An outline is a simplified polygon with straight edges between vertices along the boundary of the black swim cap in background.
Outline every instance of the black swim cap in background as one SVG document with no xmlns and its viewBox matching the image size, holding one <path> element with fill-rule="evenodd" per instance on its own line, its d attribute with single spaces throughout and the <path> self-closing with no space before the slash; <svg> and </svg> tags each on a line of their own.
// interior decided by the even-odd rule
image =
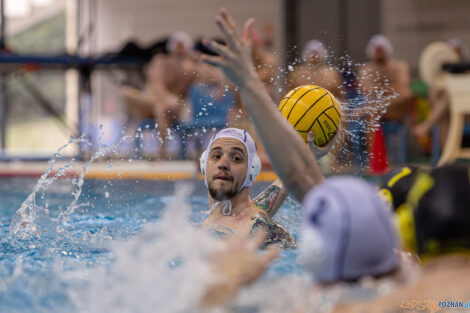
<svg viewBox="0 0 470 313">
<path fill-rule="evenodd" d="M 413 208 L 415 221 L 416 239 L 418 254 L 423 255 L 429 255 L 463 251 L 470 251 L 470 186 L 469 167 L 461 165 L 451 165 L 432 169 L 428 176 L 433 182 L 433 187 L 428 190 L 419 200 L 416 207 Z"/>
<path fill-rule="evenodd" d="M 399 222 L 399 228 L 405 247 L 423 256 L 429 256 L 455 252 L 470 252 L 470 170 L 468 166 L 454 164 L 427 170 L 413 166 L 407 166 L 392 170 L 384 176 L 379 186 L 381 194 L 386 201 L 390 202 Z"/>
<path fill-rule="evenodd" d="M 387 194 L 392 199 L 388 198 L 387 200 L 392 202 L 392 207 L 394 211 L 401 205 L 406 202 L 407 196 L 409 191 L 413 184 L 419 169 L 417 166 L 407 166 L 393 169 L 388 172 L 383 176 L 379 185 L 379 189 L 381 190 L 382 194 Z"/>
</svg>

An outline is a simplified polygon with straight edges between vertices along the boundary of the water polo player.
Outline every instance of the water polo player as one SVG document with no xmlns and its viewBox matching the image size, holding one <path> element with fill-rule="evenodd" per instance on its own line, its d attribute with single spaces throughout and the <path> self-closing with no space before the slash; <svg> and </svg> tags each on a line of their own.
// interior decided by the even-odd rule
<svg viewBox="0 0 470 313">
<path fill-rule="evenodd" d="M 381 195 L 396 214 L 400 231 L 405 245 L 408 250 L 415 252 L 422 256 L 429 256 L 458 251 L 470 250 L 470 170 L 468 166 L 454 164 L 427 170 L 417 167 L 408 166 L 395 169 L 385 175 L 380 186 Z"/>
<path fill-rule="evenodd" d="M 248 20 L 245 26 L 242 37 L 238 35 L 233 22 L 225 10 L 221 10 L 221 14 L 216 19 L 217 24 L 223 33 L 228 44 L 223 46 L 213 41 L 205 41 L 208 47 L 217 52 L 220 56 L 204 56 L 205 61 L 221 68 L 225 75 L 234 83 L 239 86 L 241 98 L 246 108 L 249 113 L 274 167 L 276 172 L 289 191 L 303 204 L 304 209 L 316 208 L 320 212 L 312 217 L 307 217 L 318 219 L 318 227 L 323 224 L 320 215 L 334 214 L 335 208 L 339 208 L 340 215 L 345 215 L 347 210 L 354 208 L 354 214 L 369 214 L 358 201 L 351 201 L 347 200 L 355 193 L 350 183 L 342 185 L 330 180 L 325 180 L 316 161 L 315 157 L 302 138 L 291 125 L 276 109 L 271 99 L 256 74 L 251 58 L 251 39 L 250 35 L 253 19 Z M 361 191 L 365 201 L 369 201 L 374 210 L 367 210 L 383 216 L 378 219 L 385 230 L 390 217 L 383 204 L 371 187 Z M 383 274 L 394 268 L 397 256 L 390 252 L 394 249 L 393 230 L 389 230 L 390 234 L 383 237 L 388 239 L 386 260 L 374 259 L 388 265 L 384 266 L 376 265 L 380 269 L 372 274 L 377 275 Z M 338 225 L 339 236 L 344 239 L 344 233 L 351 229 L 352 224 L 348 224 L 348 218 L 333 219 Z M 367 242 L 372 239 L 364 223 L 362 238 L 363 242 L 348 247 L 355 249 L 359 248 L 367 250 Z M 325 197 L 310 196 L 316 193 L 315 188 L 321 186 Z M 355 178 L 349 178 L 358 185 L 369 185 L 365 181 Z M 353 279 L 352 275 L 348 277 L 336 276 L 340 279 Z M 341 240 L 344 244 L 348 240 Z"/>
<path fill-rule="evenodd" d="M 235 128 L 227 128 L 220 131 L 212 137 L 206 149 L 201 156 L 200 161 L 201 171 L 205 178 L 205 183 L 208 188 L 209 194 L 210 215 L 203 223 L 204 228 L 223 234 L 242 233 L 246 234 L 261 228 L 267 231 L 265 245 L 275 244 L 283 248 L 295 248 L 295 240 L 283 227 L 269 217 L 267 211 L 276 211 L 285 197 L 285 191 L 281 194 L 282 186 L 274 184 L 252 202 L 250 198 L 250 188 L 261 169 L 261 163 L 257 154 L 256 146 L 254 141 L 247 131 Z"/>
<path fill-rule="evenodd" d="M 204 42 L 220 56 L 204 56 L 205 61 L 221 68 L 226 76 L 239 87 L 241 98 L 253 122 L 269 156 L 276 172 L 289 191 L 301 202 L 305 212 L 303 221 L 302 240 L 299 245 L 300 251 L 300 260 L 315 277 L 318 282 L 328 285 L 335 282 L 354 281 L 366 276 L 380 277 L 394 275 L 400 267 L 400 255 L 398 251 L 398 243 L 392 223 L 391 212 L 387 210 L 372 186 L 364 180 L 356 178 L 324 178 L 314 155 L 294 128 L 277 110 L 256 74 L 251 59 L 251 48 L 250 33 L 253 22 L 252 18 L 246 22 L 242 37 L 238 35 L 233 22 L 225 10 L 222 10 L 216 21 L 228 44 L 223 46 L 211 41 Z"/>
<path fill-rule="evenodd" d="M 437 311 L 443 308 L 451 307 L 460 311 L 465 309 L 463 300 L 468 299 L 469 289 L 468 278 L 470 274 L 470 212 L 469 208 L 470 200 L 470 170 L 467 166 L 454 164 L 437 168 L 429 169 L 407 166 L 395 169 L 386 174 L 381 184 L 381 194 L 386 200 L 391 210 L 395 211 L 397 219 L 397 225 L 402 236 L 404 246 L 410 251 L 418 254 L 422 261 L 421 273 L 415 281 L 374 300 L 357 302 L 352 305 L 339 307 L 335 312 L 387 312 L 396 310 L 397 303 L 401 303 L 400 307 L 406 309 L 414 309 L 412 301 L 403 301 L 403 299 L 431 299 L 426 306 Z"/>
<path fill-rule="evenodd" d="M 329 179 L 309 192 L 304 199 L 304 218 L 302 223 L 301 238 L 298 247 L 298 261 L 311 276 L 314 283 L 309 291 L 313 295 L 319 296 L 319 292 L 331 292 L 331 305 L 356 299 L 360 295 L 361 300 L 374 298 L 384 284 L 389 288 L 397 287 L 411 278 L 410 270 L 415 268 L 398 252 L 398 242 L 394 230 L 390 212 L 386 210 L 385 205 L 380 199 L 373 186 L 364 181 L 349 177 L 337 177 Z M 216 284 L 208 287 L 202 301 L 202 306 L 211 307 L 225 303 L 231 299 L 241 287 L 259 278 L 276 255 L 272 249 L 262 254 L 256 250 L 263 234 L 256 234 L 252 240 L 238 236 L 232 237 L 220 252 L 216 253 L 212 260 L 212 268 L 219 279 Z M 356 282 L 365 277 L 374 277 L 363 290 L 361 284 L 343 284 Z M 295 312 L 311 312 L 311 307 L 296 306 Z"/>
</svg>

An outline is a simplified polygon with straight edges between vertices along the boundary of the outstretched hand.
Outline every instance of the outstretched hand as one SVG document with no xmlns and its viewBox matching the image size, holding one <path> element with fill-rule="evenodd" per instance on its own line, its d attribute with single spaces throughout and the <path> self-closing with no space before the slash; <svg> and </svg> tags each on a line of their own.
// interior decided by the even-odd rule
<svg viewBox="0 0 470 313">
<path fill-rule="evenodd" d="M 239 87 L 240 97 L 247 111 L 279 177 L 288 190 L 301 202 L 306 193 L 317 184 L 322 182 L 324 178 L 314 156 L 297 133 L 284 117 L 280 114 L 267 90 L 256 73 L 252 58 L 252 30 L 254 19 L 250 19 L 245 23 L 242 35 L 237 32 L 234 22 L 225 9 L 222 9 L 216 18 L 216 22 L 227 44 L 225 46 L 209 40 L 203 41 L 206 46 L 219 56 L 202 56 L 201 59 L 207 63 L 219 67 L 228 79 Z"/>
<path fill-rule="evenodd" d="M 252 79 L 259 79 L 255 70 L 252 58 L 252 29 L 254 22 L 253 18 L 248 19 L 245 24 L 242 35 L 237 32 L 235 23 L 232 18 L 228 13 L 226 9 L 222 8 L 216 18 L 216 23 L 222 33 L 227 44 L 223 45 L 213 40 L 204 39 L 203 44 L 212 51 L 218 54 L 218 56 L 212 56 L 204 55 L 200 57 L 203 61 L 215 66 L 219 67 L 231 82 L 242 88 L 246 83 Z"/>
<path fill-rule="evenodd" d="M 258 279 L 272 260 L 278 256 L 279 249 L 273 246 L 266 249 L 265 253 L 261 254 L 257 253 L 260 247 L 264 242 L 266 237 L 266 232 L 263 230 L 258 230 L 251 239 L 242 235 L 234 235 L 227 239 L 227 243 L 222 251 L 213 256 L 212 263 L 215 271 L 225 275 L 230 279 L 235 281 L 241 285 L 246 285 Z"/>
<path fill-rule="evenodd" d="M 327 155 L 333 146 L 339 135 L 337 135 L 341 132 L 339 128 L 333 138 L 331 138 L 327 144 L 323 146 L 317 146 L 314 141 L 315 136 L 313 132 L 311 130 L 307 135 L 307 142 L 309 146 L 311 151 L 314 153 L 316 160 L 319 160 L 326 155 Z"/>
<path fill-rule="evenodd" d="M 252 238 L 242 235 L 236 234 L 228 238 L 222 249 L 212 256 L 211 261 L 211 265 L 214 272 L 221 281 L 208 288 L 202 300 L 201 307 L 211 307 L 225 302 L 231 298 L 242 286 L 249 284 L 257 280 L 264 272 L 273 259 L 277 257 L 280 249 L 276 247 L 269 247 L 263 254 L 259 254 L 258 249 L 263 243 L 266 237 L 266 232 L 260 229 Z"/>
</svg>

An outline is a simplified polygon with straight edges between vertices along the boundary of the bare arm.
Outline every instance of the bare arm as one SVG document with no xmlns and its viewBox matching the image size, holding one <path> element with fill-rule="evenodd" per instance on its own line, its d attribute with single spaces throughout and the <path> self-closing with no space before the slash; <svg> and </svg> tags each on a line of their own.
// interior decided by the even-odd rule
<svg viewBox="0 0 470 313">
<path fill-rule="evenodd" d="M 310 151 L 308 147 L 290 124 L 282 116 L 276 109 L 274 104 L 256 73 L 251 58 L 251 30 L 254 20 L 250 18 L 245 25 L 243 37 L 237 34 L 232 20 L 225 10 L 222 10 L 216 21 L 229 45 L 223 46 L 213 41 L 207 42 L 207 46 L 220 55 L 220 57 L 205 56 L 204 60 L 213 65 L 220 67 L 227 77 L 235 84 L 239 86 L 242 101 L 251 117 L 257 131 L 273 164 L 274 169 L 282 181 L 300 202 L 308 190 L 323 180 L 324 178 L 314 156 Z"/>
<path fill-rule="evenodd" d="M 431 89 L 430 92 L 429 98 L 432 108 L 430 113 L 426 120 L 421 123 L 413 128 L 413 132 L 416 136 L 421 137 L 427 135 L 432 128 L 445 116 L 449 109 L 449 97 L 447 91 L 444 89 L 439 89 Z"/>
<path fill-rule="evenodd" d="M 159 55 L 155 55 L 152 60 L 149 66 L 147 74 L 147 91 L 151 93 L 153 97 L 157 98 L 161 101 L 174 101 L 175 95 L 169 91 L 165 83 L 166 81 L 166 76 L 165 72 L 168 72 L 168 63 L 169 61 L 166 56 Z"/>
<path fill-rule="evenodd" d="M 410 71 L 409 67 L 406 63 L 401 61 L 399 64 L 399 72 L 398 77 L 399 75 L 398 81 L 400 88 L 401 92 L 402 91 L 410 92 Z"/>
<path fill-rule="evenodd" d="M 287 195 L 287 190 L 282 183 L 281 179 L 278 179 L 275 181 L 261 193 L 253 199 L 253 203 L 258 207 L 266 211 L 269 217 L 273 217 L 283 203 Z"/>
</svg>

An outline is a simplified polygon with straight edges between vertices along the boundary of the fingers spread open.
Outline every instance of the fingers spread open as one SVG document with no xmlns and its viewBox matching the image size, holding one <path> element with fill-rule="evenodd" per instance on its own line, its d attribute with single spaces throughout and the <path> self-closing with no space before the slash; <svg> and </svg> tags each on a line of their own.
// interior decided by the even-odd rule
<svg viewBox="0 0 470 313">
<path fill-rule="evenodd" d="M 251 18 L 247 20 L 244 26 L 242 38 L 248 43 L 251 44 L 252 38 L 252 31 L 255 20 L 254 18 Z"/>
<path fill-rule="evenodd" d="M 226 20 L 229 27 L 230 27 L 234 34 L 238 34 L 236 30 L 236 24 L 234 20 L 230 14 L 228 14 L 228 11 L 224 8 L 222 8 L 220 12 L 221 16 Z"/>
<path fill-rule="evenodd" d="M 233 56 L 233 54 L 223 45 L 213 40 L 209 40 L 205 39 L 203 41 L 204 46 L 205 46 L 211 51 L 220 55 L 227 59 L 232 58 Z"/>
<path fill-rule="evenodd" d="M 219 28 L 223 34 L 230 48 L 236 50 L 237 52 L 239 47 L 240 41 L 240 37 L 237 32 L 235 28 L 235 24 L 226 11 L 226 10 L 222 9 L 220 13 L 216 18 L 216 23 Z"/>
<path fill-rule="evenodd" d="M 214 56 L 204 55 L 202 56 L 201 57 L 201 61 L 202 61 L 208 64 L 219 67 L 224 67 L 226 66 L 226 62 L 224 61 L 222 57 L 218 56 Z"/>
</svg>

